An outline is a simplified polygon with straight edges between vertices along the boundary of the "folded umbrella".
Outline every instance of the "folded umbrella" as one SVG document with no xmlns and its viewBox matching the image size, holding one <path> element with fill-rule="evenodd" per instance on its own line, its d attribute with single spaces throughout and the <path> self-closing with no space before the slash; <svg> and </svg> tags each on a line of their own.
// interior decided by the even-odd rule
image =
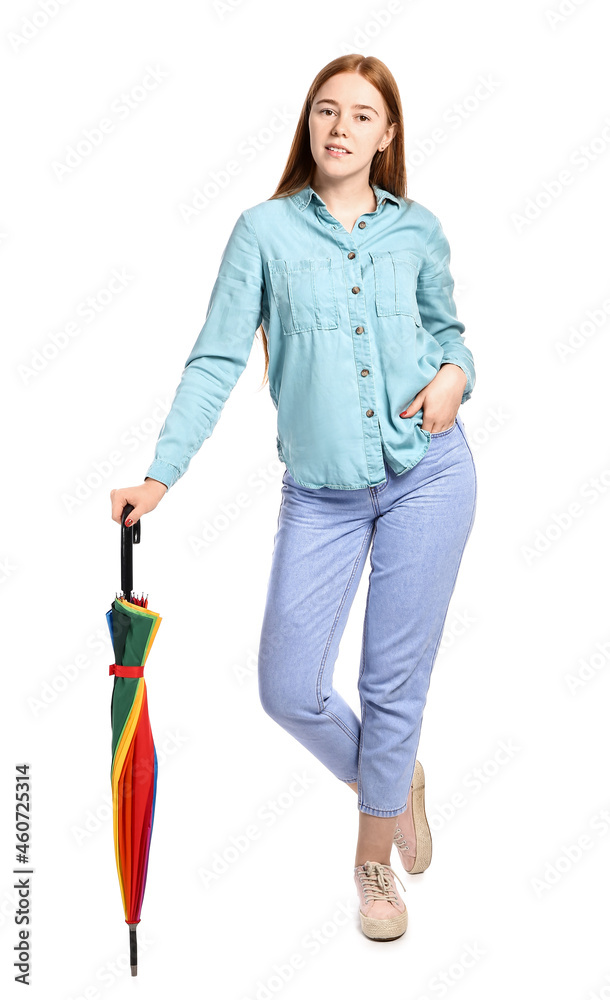
<svg viewBox="0 0 610 1000">
<path fill-rule="evenodd" d="M 136 928 L 140 920 L 147 875 L 155 807 L 157 780 L 157 757 L 149 718 L 147 689 L 144 677 L 144 666 L 161 621 L 161 616 L 148 608 L 148 599 L 143 595 L 138 597 L 132 593 L 133 566 L 132 545 L 140 541 L 140 521 L 128 529 L 124 522 L 134 506 L 127 504 L 123 510 L 121 522 L 121 596 L 117 595 L 106 617 L 113 645 L 115 662 L 110 665 L 109 674 L 114 676 L 111 706 L 112 746 L 111 778 L 115 856 L 125 917 L 130 933 L 130 962 L 132 975 L 137 975 L 137 947 Z"/>
</svg>

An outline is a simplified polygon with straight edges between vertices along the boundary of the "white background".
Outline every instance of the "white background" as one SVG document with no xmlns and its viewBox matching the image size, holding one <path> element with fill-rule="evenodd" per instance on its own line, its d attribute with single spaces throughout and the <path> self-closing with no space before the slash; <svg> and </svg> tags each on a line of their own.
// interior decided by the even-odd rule
<svg viewBox="0 0 610 1000">
<path fill-rule="evenodd" d="M 50 1000 L 207 995 L 228 1000 L 390 995 L 408 1000 L 553 995 L 554 1000 L 610 996 L 607 891 L 610 863 L 607 702 L 610 696 L 610 631 L 607 582 L 610 451 L 608 436 L 608 181 L 610 142 L 607 64 L 608 12 L 603 0 L 495 3 L 473 0 L 377 4 L 312 0 L 302 7 L 248 0 L 221 8 L 194 0 L 64 3 L 45 19 L 38 3 L 7 0 L 2 9 L 2 192 L 0 264 L 3 285 L 2 446 L 2 764 L 0 846 L 0 977 L 10 996 L 23 994 L 14 981 L 14 768 L 26 760 L 32 769 L 32 971 L 29 995 Z M 275 450 L 275 411 L 262 379 L 264 360 L 259 340 L 211 438 L 155 511 L 144 517 L 133 582 L 164 617 L 146 669 L 150 712 L 159 758 L 157 806 L 141 925 L 139 976 L 132 980 L 109 815 L 111 650 L 105 615 L 120 585 L 119 526 L 110 519 L 110 489 L 142 482 L 164 416 L 203 320 L 223 248 L 240 211 L 271 196 L 281 175 L 308 85 L 324 63 L 350 50 L 380 57 L 396 76 L 404 104 L 409 195 L 439 215 L 451 245 L 456 302 L 477 367 L 476 391 L 461 412 L 478 467 L 478 508 L 432 679 L 418 756 L 425 768 L 434 853 L 429 871 L 412 879 L 392 857 L 406 887 L 407 935 L 389 944 L 368 941 L 360 932 L 352 873 L 357 823 L 356 797 L 262 711 L 257 692 L 256 653 L 284 472 Z M 336 686 L 355 708 L 366 570 L 336 662 Z M 240 170 L 188 224 L 180 211 L 232 159 Z M 58 172 L 69 151 L 106 116 L 115 127 L 72 171 Z M 89 323 L 78 314 L 81 303 L 104 292 L 115 268 L 132 276 Z M 164 77 L 124 119 L 111 110 L 116 99 L 140 86 L 151 66 Z M 250 502 L 199 552 L 191 544 L 244 491 Z M 74 320 L 81 328 L 52 358 L 50 346 Z M 201 875 L 224 857 L 226 870 L 208 882 Z M 581 330 L 579 343 L 563 360 L 558 348 Z"/>
</svg>

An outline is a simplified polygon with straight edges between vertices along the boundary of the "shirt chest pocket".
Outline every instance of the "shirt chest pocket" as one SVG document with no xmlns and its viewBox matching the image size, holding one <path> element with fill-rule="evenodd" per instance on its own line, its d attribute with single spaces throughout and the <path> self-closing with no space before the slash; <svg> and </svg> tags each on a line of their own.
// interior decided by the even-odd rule
<svg viewBox="0 0 610 1000">
<path fill-rule="evenodd" d="M 420 260 L 411 250 L 399 250 L 369 252 L 373 267 L 375 288 L 375 303 L 377 315 L 383 316 L 405 315 L 413 318 L 417 327 L 422 325 L 416 294 Z"/>
<path fill-rule="evenodd" d="M 305 258 L 300 260 L 273 259 L 267 261 L 274 300 L 279 314 L 284 335 L 290 335 L 316 331 L 338 329 L 339 320 L 337 296 L 331 258 Z"/>
</svg>

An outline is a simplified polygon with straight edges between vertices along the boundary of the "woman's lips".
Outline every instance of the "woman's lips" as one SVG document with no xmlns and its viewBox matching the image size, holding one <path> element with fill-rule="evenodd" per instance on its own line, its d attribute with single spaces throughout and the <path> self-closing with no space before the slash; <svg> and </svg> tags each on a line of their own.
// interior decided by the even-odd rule
<svg viewBox="0 0 610 1000">
<path fill-rule="evenodd" d="M 346 150 L 339 151 L 328 147 L 324 147 L 329 154 L 330 155 L 336 157 L 340 157 L 348 155 L 351 155 L 351 151 Z"/>
</svg>

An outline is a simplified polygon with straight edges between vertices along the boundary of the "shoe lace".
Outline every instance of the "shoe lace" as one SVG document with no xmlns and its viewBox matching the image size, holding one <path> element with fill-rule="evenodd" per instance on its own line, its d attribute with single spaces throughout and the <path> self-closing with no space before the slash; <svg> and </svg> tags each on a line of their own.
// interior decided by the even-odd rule
<svg viewBox="0 0 610 1000">
<path fill-rule="evenodd" d="M 359 873 L 359 877 L 364 890 L 365 899 L 388 899 L 398 902 L 397 892 L 389 873 L 397 878 L 404 891 L 405 887 L 396 872 L 388 865 L 376 862 L 366 861 Z"/>
<path fill-rule="evenodd" d="M 409 851 L 409 846 L 406 842 L 404 835 L 399 825 L 397 825 L 394 835 L 394 841 L 398 848 L 403 851 Z"/>
</svg>

